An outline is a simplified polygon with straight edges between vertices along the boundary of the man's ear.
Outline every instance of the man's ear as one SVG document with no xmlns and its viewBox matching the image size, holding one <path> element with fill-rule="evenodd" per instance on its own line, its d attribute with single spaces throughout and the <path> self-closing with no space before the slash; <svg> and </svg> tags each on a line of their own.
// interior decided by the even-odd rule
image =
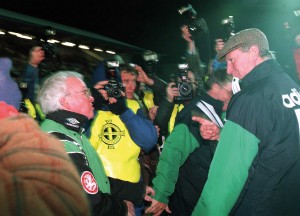
<svg viewBox="0 0 300 216">
<path fill-rule="evenodd" d="M 61 97 L 59 100 L 59 102 L 62 107 L 63 108 L 67 110 L 69 110 L 70 106 L 70 105 L 67 99 L 65 98 L 67 97 Z"/>
<path fill-rule="evenodd" d="M 257 60 L 258 56 L 259 58 L 259 53 L 260 51 L 258 47 L 259 46 L 254 45 L 250 47 L 250 49 L 251 57 L 253 61 Z"/>
<path fill-rule="evenodd" d="M 215 83 L 213 83 L 212 86 L 211 90 L 212 89 L 214 91 L 216 91 L 220 89 L 221 88 L 219 84 Z"/>
</svg>

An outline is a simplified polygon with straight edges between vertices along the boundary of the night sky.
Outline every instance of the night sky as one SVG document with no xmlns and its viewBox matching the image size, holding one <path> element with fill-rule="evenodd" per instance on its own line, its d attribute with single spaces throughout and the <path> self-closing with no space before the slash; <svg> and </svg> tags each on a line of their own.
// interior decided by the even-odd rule
<svg viewBox="0 0 300 216">
<path fill-rule="evenodd" d="M 92 0 L 88 1 L 70 1 L 69 5 L 62 0 L 58 1 L 54 0 L 50 1 L 30 0 L 1 0 L 0 5 L 1 8 L 47 20 L 97 33 L 106 36 L 134 45 L 159 52 L 162 57 L 177 59 L 184 52 L 185 44 L 180 35 L 179 29 L 181 25 L 189 22 L 189 19 L 178 13 L 177 9 L 190 3 L 197 12 L 199 17 L 203 18 L 206 22 L 209 30 L 208 34 L 202 34 L 197 38 L 197 42 L 201 55 L 206 59 L 205 55 L 213 55 L 213 43 L 215 38 L 220 37 L 226 37 L 227 33 L 224 25 L 221 25 L 221 20 L 231 15 L 234 17 L 236 31 L 253 27 L 258 28 L 265 32 L 269 40 L 271 49 L 277 52 L 279 56 L 285 56 L 284 53 L 285 48 L 283 44 L 287 37 L 287 29 L 282 26 L 285 21 L 289 22 L 291 28 L 288 31 L 291 36 L 300 25 L 299 17 L 293 15 L 293 10 L 300 8 L 300 0 L 294 0 L 196 0 L 189 1 L 183 0 L 132 0 L 126 1 L 122 0 L 116 1 L 111 0 L 107 1 Z"/>
</svg>

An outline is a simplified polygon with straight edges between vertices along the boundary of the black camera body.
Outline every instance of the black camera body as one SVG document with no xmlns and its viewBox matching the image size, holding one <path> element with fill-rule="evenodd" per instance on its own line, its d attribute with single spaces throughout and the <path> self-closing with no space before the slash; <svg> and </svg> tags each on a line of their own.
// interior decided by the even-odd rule
<svg viewBox="0 0 300 216">
<path fill-rule="evenodd" d="M 193 88 L 191 83 L 187 81 L 188 68 L 188 64 L 178 64 L 179 74 L 180 80 L 182 81 L 177 83 L 177 87 L 179 92 L 179 96 L 175 97 L 174 100 L 175 103 L 180 103 L 185 101 L 190 100 L 193 98 Z"/>
<path fill-rule="evenodd" d="M 109 97 L 112 97 L 117 99 L 121 97 L 122 96 L 122 92 L 124 89 L 124 88 L 121 82 L 118 81 L 117 76 L 117 69 L 119 66 L 119 62 L 115 61 L 107 61 L 105 70 L 106 72 L 106 78 L 107 78 L 109 82 L 104 86 L 104 90 L 106 90 Z"/>
<path fill-rule="evenodd" d="M 199 17 L 198 17 L 197 13 L 193 7 L 193 6 L 189 4 L 186 6 L 184 6 L 179 9 L 178 8 L 178 13 L 188 18 L 189 20 L 187 25 L 192 36 L 192 39 L 195 40 L 195 37 L 199 35 L 199 34 L 203 32 L 203 33 L 208 34 L 208 27 L 206 22 L 203 18 Z"/>
<path fill-rule="evenodd" d="M 151 76 L 155 76 L 156 75 L 157 65 L 159 60 L 158 58 L 158 54 L 152 51 L 148 50 L 144 52 L 143 57 L 143 58 L 145 62 L 144 68 L 146 73 Z"/>
<path fill-rule="evenodd" d="M 56 31 L 53 27 L 49 26 L 46 26 L 44 30 L 44 33 L 40 39 L 41 41 L 40 47 L 41 46 L 45 53 L 45 57 L 48 58 L 55 58 L 56 56 L 56 50 L 55 46 L 48 41 L 50 35 L 50 37 L 52 37 L 56 35 Z"/>
<path fill-rule="evenodd" d="M 56 57 L 56 53 L 55 49 L 53 45 L 47 42 L 43 42 L 41 45 L 43 51 L 44 49 L 45 55 L 45 57 L 48 58 L 54 58 Z"/>
<path fill-rule="evenodd" d="M 109 80 L 109 82 L 104 86 L 104 90 L 106 90 L 109 97 L 112 97 L 117 99 L 121 97 L 122 95 L 122 91 L 123 85 L 120 83 L 114 80 Z"/>
<path fill-rule="evenodd" d="M 227 40 L 232 36 L 235 34 L 235 25 L 233 16 L 229 16 L 226 18 L 221 20 L 221 23 L 223 27 L 224 27 L 227 34 L 227 37 L 224 39 Z"/>
</svg>

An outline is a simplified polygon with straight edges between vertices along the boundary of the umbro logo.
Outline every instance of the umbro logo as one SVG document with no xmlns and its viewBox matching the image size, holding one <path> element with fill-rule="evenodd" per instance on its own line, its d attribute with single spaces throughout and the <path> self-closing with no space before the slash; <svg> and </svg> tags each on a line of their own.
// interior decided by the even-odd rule
<svg viewBox="0 0 300 216">
<path fill-rule="evenodd" d="M 66 120 L 72 124 L 75 125 L 75 124 L 79 124 L 80 123 L 77 119 L 73 118 L 67 118 Z"/>
</svg>

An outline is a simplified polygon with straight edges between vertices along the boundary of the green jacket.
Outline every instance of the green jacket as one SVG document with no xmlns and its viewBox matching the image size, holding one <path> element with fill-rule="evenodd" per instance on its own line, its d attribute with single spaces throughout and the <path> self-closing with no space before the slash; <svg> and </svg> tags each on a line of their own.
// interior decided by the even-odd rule
<svg viewBox="0 0 300 216">
<path fill-rule="evenodd" d="M 199 145 L 198 141 L 196 139 L 190 131 L 187 125 L 183 124 L 180 124 L 175 127 L 173 131 L 169 136 L 165 143 L 159 162 L 156 173 L 156 176 L 153 181 L 153 185 L 155 192 L 154 199 L 164 203 L 169 203 L 169 197 L 174 191 L 175 185 L 177 181 L 180 167 L 182 166 L 188 157 Z"/>
<path fill-rule="evenodd" d="M 89 162 L 89 165 L 92 170 L 94 176 L 96 180 L 100 190 L 104 193 L 110 193 L 110 185 L 101 161 L 97 153 L 90 143 L 86 136 L 84 134 L 80 134 L 66 128 L 62 125 L 54 121 L 47 119 L 42 123 L 41 128 L 42 130 L 49 133 L 56 132 L 58 132 L 66 135 L 70 137 L 76 141 L 77 143 L 81 144 L 83 149 L 86 154 L 87 158 Z M 76 152 L 81 153 L 81 151 L 78 146 L 67 140 L 64 143 L 65 149 L 67 153 Z"/>
</svg>

